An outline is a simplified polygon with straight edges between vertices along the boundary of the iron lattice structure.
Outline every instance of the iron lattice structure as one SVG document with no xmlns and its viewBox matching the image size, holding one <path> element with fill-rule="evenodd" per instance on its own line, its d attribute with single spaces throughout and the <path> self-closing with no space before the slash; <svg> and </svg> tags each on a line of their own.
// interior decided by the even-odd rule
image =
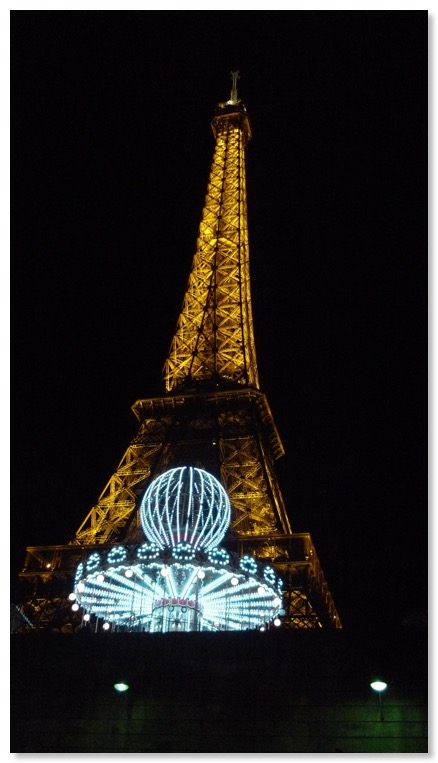
<svg viewBox="0 0 438 763">
<path fill-rule="evenodd" d="M 215 380 L 219 383 L 226 381 L 246 386 L 259 387 L 251 309 L 245 168 L 245 146 L 251 135 L 248 118 L 243 105 L 236 103 L 220 108 L 220 113 L 213 119 L 212 126 L 216 141 L 212 164 L 192 268 L 177 328 L 165 366 L 164 375 L 167 393 L 193 382 Z"/>
<path fill-rule="evenodd" d="M 14 609 L 13 625 L 18 631 L 30 627 L 75 630 L 81 626 L 81 619 L 69 606 L 67 598 L 74 572 L 94 548 L 101 550 L 122 543 L 134 546 L 143 541 L 140 519 L 140 500 L 153 479 L 172 467 L 189 464 L 206 470 L 218 478 L 228 494 L 231 506 L 231 523 L 223 545 L 238 556 L 248 555 L 271 563 L 284 582 L 284 626 L 292 628 L 342 627 L 309 534 L 293 534 L 275 471 L 275 461 L 285 453 L 266 398 L 259 386 L 251 306 L 245 169 L 245 147 L 252 133 L 244 104 L 238 99 L 235 74 L 230 100 L 218 106 L 212 122 L 215 146 L 193 263 L 178 322 L 164 369 L 165 394 L 161 397 L 137 400 L 131 408 L 141 424 L 116 470 L 68 545 L 52 547 L 29 547 L 21 579 L 26 591 L 19 609 L 22 620 Z"/>
</svg>

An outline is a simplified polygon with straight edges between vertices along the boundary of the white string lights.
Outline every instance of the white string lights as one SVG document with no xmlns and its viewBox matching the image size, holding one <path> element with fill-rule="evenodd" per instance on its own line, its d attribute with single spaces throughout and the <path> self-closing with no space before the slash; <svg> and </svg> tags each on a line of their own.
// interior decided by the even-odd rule
<svg viewBox="0 0 438 763">
<path fill-rule="evenodd" d="M 282 605 L 281 592 L 282 583 L 273 569 L 252 556 L 234 558 L 219 545 L 230 522 L 230 503 L 225 490 L 214 476 L 203 470 L 190 467 L 179 467 L 163 473 L 150 484 L 141 502 L 141 522 L 147 541 L 134 547 L 120 545 L 101 552 L 94 551 L 77 568 L 73 593 L 68 598 L 83 609 L 83 621 L 91 626 L 91 617 L 106 630 L 143 630 L 148 632 L 240 630 L 260 628 L 266 624 L 277 620 Z"/>
<path fill-rule="evenodd" d="M 227 495 L 222 486 L 214 476 L 201 469 L 184 466 L 169 470 L 153 481 L 148 488 L 141 503 L 141 522 L 146 537 L 155 542 L 160 549 L 188 544 L 194 549 L 209 550 L 215 548 L 222 539 L 230 523 L 230 503 Z"/>
</svg>

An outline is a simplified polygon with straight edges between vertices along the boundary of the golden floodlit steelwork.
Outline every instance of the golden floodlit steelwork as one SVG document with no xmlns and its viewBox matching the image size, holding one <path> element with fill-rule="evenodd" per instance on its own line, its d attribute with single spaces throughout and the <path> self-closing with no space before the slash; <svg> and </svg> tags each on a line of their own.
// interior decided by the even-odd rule
<svg viewBox="0 0 438 763">
<path fill-rule="evenodd" d="M 283 626 L 294 628 L 342 627 L 309 534 L 293 533 L 274 468 L 275 461 L 285 453 L 266 397 L 259 387 L 251 304 L 245 166 L 245 148 L 252 134 L 246 109 L 237 92 L 238 72 L 233 72 L 230 100 L 218 105 L 212 123 L 215 147 L 193 262 L 180 314 L 163 373 L 165 390 L 162 397 L 137 400 L 131 408 L 141 424 L 116 470 L 68 545 L 42 548 L 29 547 L 20 580 L 30 588 L 19 609 L 24 617 L 16 629 L 36 628 L 74 630 L 81 627 L 80 618 L 66 606 L 64 590 L 75 569 L 95 545 L 99 550 L 120 543 L 135 545 L 143 539 L 139 515 L 142 496 L 153 479 L 173 467 L 189 464 L 215 474 L 228 494 L 231 505 L 231 524 L 223 543 L 231 552 L 270 561 L 284 582 Z"/>
<path fill-rule="evenodd" d="M 194 258 L 182 309 L 165 368 L 164 375 L 167 393 L 200 381 L 228 382 L 259 388 L 251 308 L 245 167 L 245 147 L 251 135 L 249 123 L 242 101 L 232 99 L 219 106 L 212 123 L 216 143 Z"/>
</svg>

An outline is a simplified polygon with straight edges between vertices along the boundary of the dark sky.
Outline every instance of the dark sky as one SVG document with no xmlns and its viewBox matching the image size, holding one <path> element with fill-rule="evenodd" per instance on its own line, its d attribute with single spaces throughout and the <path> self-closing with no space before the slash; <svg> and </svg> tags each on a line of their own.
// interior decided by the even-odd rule
<svg viewBox="0 0 438 763">
<path fill-rule="evenodd" d="M 287 454 L 278 463 L 278 476 L 295 532 L 310 532 L 345 628 L 378 622 L 384 628 L 412 620 L 427 604 L 427 11 L 13 11 L 11 15 L 12 489 L 11 539 L 13 575 L 23 564 L 26 546 L 69 542 L 117 466 L 137 428 L 130 406 L 136 399 L 161 394 L 161 371 L 177 320 L 189 272 L 213 150 L 210 122 L 216 103 L 229 97 L 231 68 L 241 70 L 239 89 L 250 116 L 254 136 L 246 151 L 253 309 L 260 376 Z"/>
</svg>

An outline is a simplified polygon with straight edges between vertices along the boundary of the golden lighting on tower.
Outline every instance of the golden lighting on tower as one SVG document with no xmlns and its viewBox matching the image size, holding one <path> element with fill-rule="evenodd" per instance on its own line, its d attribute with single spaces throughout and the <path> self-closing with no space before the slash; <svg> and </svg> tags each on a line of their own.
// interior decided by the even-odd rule
<svg viewBox="0 0 438 763">
<path fill-rule="evenodd" d="M 250 288 L 246 182 L 245 175 L 245 147 L 251 136 L 249 121 L 244 106 L 237 96 L 237 72 L 232 72 L 233 85 L 229 101 L 218 105 L 212 126 L 216 142 L 191 272 L 176 330 L 164 369 L 166 391 L 171 392 L 184 385 L 207 381 L 234 383 L 259 388 L 253 329 Z"/>
</svg>

